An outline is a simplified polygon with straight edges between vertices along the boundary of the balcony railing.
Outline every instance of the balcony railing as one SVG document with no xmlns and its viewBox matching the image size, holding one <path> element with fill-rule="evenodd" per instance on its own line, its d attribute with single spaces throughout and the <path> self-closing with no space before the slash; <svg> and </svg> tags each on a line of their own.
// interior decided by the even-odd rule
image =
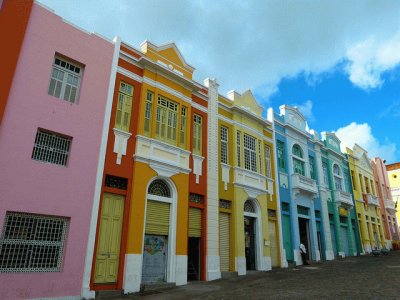
<svg viewBox="0 0 400 300">
<path fill-rule="evenodd" d="M 367 194 L 367 198 L 368 204 L 369 205 L 379 206 L 379 202 L 378 197 L 375 196 L 371 194 Z"/>
<path fill-rule="evenodd" d="M 349 193 L 342 191 L 338 190 L 336 191 L 335 192 L 335 201 L 340 205 L 346 207 L 351 207 L 354 205 L 353 202 L 352 195 Z"/>
<path fill-rule="evenodd" d="M 266 193 L 273 194 L 273 180 L 268 178 L 265 176 L 260 174 L 243 168 L 235 167 L 234 170 L 234 184 L 244 187 L 247 190 L 252 190 L 256 193 Z"/>
<path fill-rule="evenodd" d="M 385 199 L 384 201 L 385 207 L 388 213 L 393 214 L 397 213 L 396 212 L 396 209 L 394 201 L 389 199 Z"/>
<path fill-rule="evenodd" d="M 292 188 L 296 190 L 299 193 L 303 192 L 312 194 L 315 198 L 316 197 L 318 193 L 318 189 L 315 180 L 296 173 L 291 175 L 292 181 Z"/>
</svg>

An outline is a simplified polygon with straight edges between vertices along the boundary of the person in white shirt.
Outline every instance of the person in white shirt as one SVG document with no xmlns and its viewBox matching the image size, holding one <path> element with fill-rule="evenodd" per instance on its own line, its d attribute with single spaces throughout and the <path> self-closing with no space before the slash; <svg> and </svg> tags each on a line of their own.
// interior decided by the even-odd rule
<svg viewBox="0 0 400 300">
<path fill-rule="evenodd" d="M 307 260 L 307 252 L 306 248 L 303 243 L 300 243 L 300 252 L 302 259 L 304 265 L 309 265 L 308 261 Z"/>
</svg>

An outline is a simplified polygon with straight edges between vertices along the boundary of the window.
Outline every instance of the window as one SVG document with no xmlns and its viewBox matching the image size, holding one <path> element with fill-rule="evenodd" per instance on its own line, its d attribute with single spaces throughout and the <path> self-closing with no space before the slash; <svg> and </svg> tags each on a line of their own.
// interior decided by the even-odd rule
<svg viewBox="0 0 400 300">
<path fill-rule="evenodd" d="M 228 164 L 228 128 L 223 126 L 222 125 L 220 129 L 221 147 L 221 154 L 220 152 L 221 158 L 221 163 Z"/>
<path fill-rule="evenodd" d="M 262 147 L 261 142 L 262 141 L 258 140 L 258 148 L 259 164 L 259 173 L 262 174 L 263 174 L 262 171 L 263 162 L 262 159 L 262 149 L 261 151 Z"/>
<path fill-rule="evenodd" d="M 370 194 L 370 191 L 368 179 L 367 177 L 364 177 L 365 185 L 366 193 L 369 194 Z"/>
<path fill-rule="evenodd" d="M 295 144 L 292 149 L 293 159 L 293 168 L 295 173 L 305 176 L 305 167 L 303 159 L 303 153 L 301 147 L 297 144 Z"/>
<path fill-rule="evenodd" d="M 64 253 L 64 246 L 68 225 L 68 219 L 61 217 L 53 217 L 29 214 L 25 213 L 7 212 L 5 220 L 3 232 L 0 241 L 0 272 L 57 272 L 61 271 L 62 264 Z"/>
<path fill-rule="evenodd" d="M 328 170 L 328 166 L 326 162 L 322 162 L 323 173 L 324 179 L 323 177 L 324 181 L 324 184 L 328 186 L 329 186 Z"/>
<path fill-rule="evenodd" d="M 241 132 L 239 131 L 237 131 L 237 166 L 240 167 L 241 167 Z"/>
<path fill-rule="evenodd" d="M 285 170 L 285 160 L 284 155 L 285 157 L 284 147 L 284 143 L 281 141 L 277 141 L 277 149 L 278 165 L 279 169 L 284 170 Z"/>
<path fill-rule="evenodd" d="M 342 177 L 340 167 L 336 164 L 334 164 L 333 167 L 334 180 L 335 184 L 335 189 L 341 191 L 343 190 L 342 185 Z"/>
<path fill-rule="evenodd" d="M 372 180 L 370 180 L 371 193 L 374 195 L 376 195 L 374 181 Z"/>
<path fill-rule="evenodd" d="M 184 148 L 185 148 L 186 144 L 186 132 L 187 114 L 187 109 L 186 107 L 182 107 L 181 112 L 180 137 L 180 146 Z"/>
<path fill-rule="evenodd" d="M 363 193 L 365 193 L 365 187 L 363 183 L 362 174 L 359 174 L 359 178 L 360 186 L 362 188 L 360 188 Z"/>
<path fill-rule="evenodd" d="M 52 71 L 48 94 L 67 101 L 72 103 L 76 103 L 78 95 L 81 75 L 82 67 L 68 61 L 59 57 L 55 57 Z"/>
<path fill-rule="evenodd" d="M 245 169 L 257 172 L 256 151 L 256 139 L 250 135 L 244 134 L 244 159 Z"/>
<path fill-rule="evenodd" d="M 344 173 L 344 190 L 345 192 L 349 192 L 351 191 L 350 188 L 350 181 L 348 173 L 346 173 L 348 172 Z"/>
<path fill-rule="evenodd" d="M 156 136 L 160 139 L 172 144 L 176 145 L 177 139 L 177 120 L 178 104 L 172 101 L 161 96 L 158 97 L 158 102 L 156 118 Z"/>
<path fill-rule="evenodd" d="M 193 153 L 196 154 L 201 155 L 202 153 L 202 117 L 198 115 L 194 114 L 193 119 Z"/>
<path fill-rule="evenodd" d="M 265 153 L 265 168 L 266 176 L 269 178 L 271 178 L 271 154 L 270 147 L 268 145 L 264 145 Z"/>
<path fill-rule="evenodd" d="M 131 115 L 132 105 L 133 87 L 130 85 L 120 81 L 120 86 L 119 90 L 117 107 L 116 110 L 116 114 L 115 127 L 124 131 L 129 132 Z"/>
<path fill-rule="evenodd" d="M 351 176 L 352 182 L 352 186 L 354 190 L 357 190 L 356 185 L 355 177 L 354 172 L 355 171 L 351 170 Z"/>
<path fill-rule="evenodd" d="M 67 164 L 72 138 L 61 135 L 61 134 L 45 131 L 41 129 L 38 129 L 35 140 L 35 142 L 31 158 L 34 160 L 45 162 L 58 165 L 66 166 Z"/>
<path fill-rule="evenodd" d="M 145 108 L 145 112 L 144 131 L 145 135 L 150 136 L 151 123 L 152 117 L 152 108 L 154 96 L 154 93 L 150 91 L 147 91 L 146 98 Z"/>
<path fill-rule="evenodd" d="M 105 180 L 105 185 L 106 187 L 115 188 L 123 190 L 127 190 L 127 186 L 128 182 L 127 178 L 124 178 L 110 175 L 106 175 Z"/>
<path fill-rule="evenodd" d="M 170 189 L 168 185 L 165 181 L 160 179 L 155 179 L 150 185 L 148 189 L 148 194 L 150 195 L 154 195 L 162 197 L 166 197 L 170 198 L 171 197 L 171 193 Z"/>
<path fill-rule="evenodd" d="M 316 179 L 315 170 L 315 161 L 314 157 L 310 156 L 309 157 L 309 163 L 310 173 L 310 177 L 315 180 Z"/>
</svg>

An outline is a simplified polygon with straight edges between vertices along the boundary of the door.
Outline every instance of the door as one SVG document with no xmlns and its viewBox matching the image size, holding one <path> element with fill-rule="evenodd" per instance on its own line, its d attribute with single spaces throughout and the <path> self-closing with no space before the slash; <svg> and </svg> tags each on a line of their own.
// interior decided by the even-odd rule
<svg viewBox="0 0 400 300">
<path fill-rule="evenodd" d="M 220 213 L 219 216 L 219 244 L 220 264 L 221 272 L 229 272 L 230 270 L 229 266 L 230 260 L 230 214 L 226 213 Z"/>
<path fill-rule="evenodd" d="M 168 237 L 169 231 L 170 209 L 170 204 L 165 202 L 149 200 L 147 201 L 146 216 L 146 222 L 144 243 L 142 271 L 142 282 L 161 282 L 166 281 L 166 274 L 168 251 Z"/>
<path fill-rule="evenodd" d="M 271 257 L 272 267 L 278 267 L 279 265 L 278 251 L 278 247 L 276 229 L 275 221 L 273 220 L 269 220 L 268 227 L 269 225 L 269 233 L 270 245 Z"/>
<path fill-rule="evenodd" d="M 332 243 L 332 249 L 335 257 L 336 256 L 338 255 L 336 241 L 335 232 L 335 228 L 334 224 L 330 224 L 331 239 Z"/>
<path fill-rule="evenodd" d="M 320 221 L 316 221 L 317 237 L 318 247 L 320 254 L 321 259 L 325 259 L 324 250 L 323 252 L 322 245 L 323 247 L 322 243 L 321 230 L 321 225 Z"/>
<path fill-rule="evenodd" d="M 117 283 L 120 248 L 121 235 L 124 207 L 124 196 L 105 193 L 103 196 L 102 208 L 101 212 L 98 243 L 96 257 L 94 283 Z"/>
<path fill-rule="evenodd" d="M 286 259 L 289 261 L 293 261 L 293 251 L 291 239 L 290 220 L 290 216 L 285 214 L 283 214 L 282 217 L 282 226 L 283 242 L 286 253 Z"/>
<path fill-rule="evenodd" d="M 311 260 L 311 245 L 309 237 L 309 230 L 308 223 L 308 219 L 300 218 L 298 219 L 299 227 L 300 243 L 302 243 L 306 248 L 306 256 L 308 260 Z"/>
<path fill-rule="evenodd" d="M 202 229 L 201 226 L 201 219 L 202 213 L 201 209 L 197 208 L 192 208 L 192 206 L 189 210 L 189 228 L 188 251 L 188 280 L 200 280 L 200 274 L 201 240 Z"/>
<path fill-rule="evenodd" d="M 246 269 L 249 270 L 255 270 L 255 231 L 254 224 L 255 226 L 254 218 L 245 216 L 244 219 L 245 248 L 246 264 Z"/>
<path fill-rule="evenodd" d="M 343 226 L 341 226 L 341 240 L 344 252 L 346 257 L 349 256 L 350 252 L 349 251 L 349 243 L 348 228 Z"/>
</svg>

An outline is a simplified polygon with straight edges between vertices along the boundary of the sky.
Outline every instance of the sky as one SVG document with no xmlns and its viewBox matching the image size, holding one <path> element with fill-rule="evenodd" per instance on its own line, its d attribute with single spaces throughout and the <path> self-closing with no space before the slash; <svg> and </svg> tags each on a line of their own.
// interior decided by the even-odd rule
<svg viewBox="0 0 400 300">
<path fill-rule="evenodd" d="M 367 150 L 370 158 L 378 156 L 390 163 L 400 161 L 400 1 L 378 0 L 256 0 L 250 1 L 234 0 L 38 0 L 62 17 L 88 31 L 98 33 L 110 39 L 118 35 L 125 42 L 139 49 L 142 42 L 147 39 L 156 45 L 174 41 L 187 62 L 195 67 L 194 79 L 201 83 L 206 77 L 216 78 L 220 85 L 220 93 L 224 95 L 233 89 L 240 93 L 251 89 L 257 99 L 266 109 L 272 106 L 275 111 L 279 111 L 279 106 L 285 104 L 297 106 L 307 118 L 309 127 L 320 133 L 324 131 L 334 131 L 341 140 L 343 147 L 352 147 L 355 142 Z"/>
</svg>

